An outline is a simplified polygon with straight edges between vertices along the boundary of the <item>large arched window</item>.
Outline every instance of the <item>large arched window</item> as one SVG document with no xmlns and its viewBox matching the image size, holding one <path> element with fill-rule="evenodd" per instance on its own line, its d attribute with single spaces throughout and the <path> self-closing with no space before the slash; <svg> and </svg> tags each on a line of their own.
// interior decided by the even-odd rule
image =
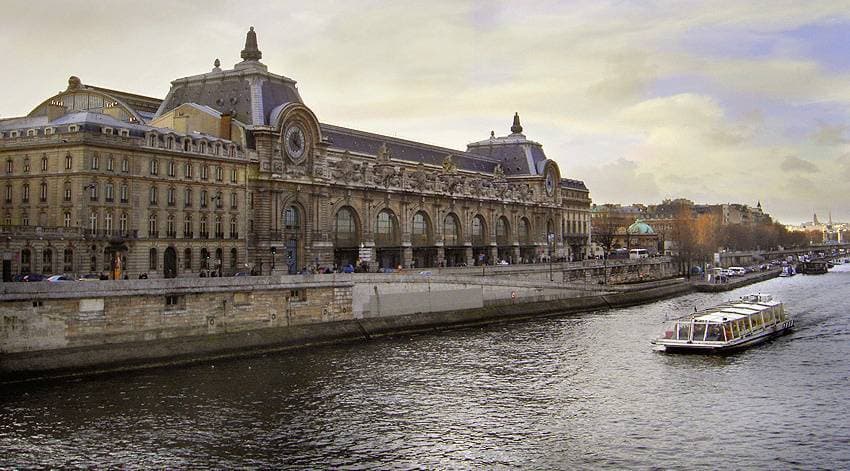
<svg viewBox="0 0 850 471">
<path fill-rule="evenodd" d="M 472 246 L 482 246 L 487 243 L 486 230 L 486 225 L 482 216 L 478 215 L 473 218 L 471 228 Z"/>
<path fill-rule="evenodd" d="M 523 217 L 519 220 L 517 229 L 519 241 L 519 245 L 528 245 L 531 243 L 530 234 L 530 225 L 528 219 Z"/>
<path fill-rule="evenodd" d="M 334 237 L 334 242 L 336 246 L 355 246 L 359 243 L 358 236 L 358 230 L 354 210 L 349 207 L 343 207 L 337 212 L 335 220 Z"/>
<path fill-rule="evenodd" d="M 298 231 L 300 228 L 300 213 L 297 207 L 293 206 L 290 206 L 285 209 L 284 214 L 284 229 L 288 231 Z"/>
<path fill-rule="evenodd" d="M 496 220 L 496 236 L 497 244 L 501 246 L 510 245 L 510 228 L 509 223 L 506 217 L 502 216 Z"/>
<path fill-rule="evenodd" d="M 232 248 L 230 252 L 230 268 L 234 270 L 237 268 L 238 262 L 238 253 L 236 248 Z"/>
<path fill-rule="evenodd" d="M 207 249 L 206 248 L 202 248 L 200 252 L 200 261 L 201 269 L 208 269 L 209 267 L 209 253 Z"/>
<path fill-rule="evenodd" d="M 191 270 L 192 268 L 192 249 L 187 247 L 184 251 L 183 262 L 184 260 L 184 269 L 187 270 Z"/>
<path fill-rule="evenodd" d="M 419 246 L 432 245 L 431 236 L 431 229 L 429 219 L 426 213 L 422 211 L 418 211 L 413 217 L 411 231 L 411 241 L 414 246 Z"/>
<path fill-rule="evenodd" d="M 554 235 L 555 233 L 555 225 L 552 219 L 547 220 L 547 242 L 549 239 L 549 235 Z"/>
<path fill-rule="evenodd" d="M 399 245 L 398 238 L 398 231 L 396 218 L 392 211 L 385 209 L 378 213 L 376 220 L 375 237 L 375 243 L 379 246 L 392 246 Z"/>
<path fill-rule="evenodd" d="M 460 225 L 457 217 L 451 213 L 444 218 L 443 225 L 443 237 L 444 245 L 448 246 L 459 245 L 460 241 L 460 230 L 459 232 Z"/>
</svg>

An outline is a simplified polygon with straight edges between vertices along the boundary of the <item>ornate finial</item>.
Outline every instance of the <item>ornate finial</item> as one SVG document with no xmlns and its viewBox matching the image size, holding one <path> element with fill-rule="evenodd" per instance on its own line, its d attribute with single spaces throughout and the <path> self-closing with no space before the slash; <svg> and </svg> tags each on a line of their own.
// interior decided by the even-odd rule
<svg viewBox="0 0 850 471">
<path fill-rule="evenodd" d="M 68 86 L 67 90 L 75 90 L 83 88 L 81 82 L 79 78 L 75 76 L 71 76 L 68 81 Z"/>
<path fill-rule="evenodd" d="M 214 62 L 214 66 L 212 70 L 212 72 L 219 72 L 221 71 L 220 66 L 220 61 L 217 57 Z"/>
<path fill-rule="evenodd" d="M 258 61 L 261 59 L 262 55 L 261 51 L 258 49 L 257 38 L 252 25 L 248 32 L 246 37 L 245 48 L 241 52 L 241 58 L 245 61 Z"/>
<path fill-rule="evenodd" d="M 491 130 L 490 139 L 495 139 L 495 134 L 493 130 Z"/>
<path fill-rule="evenodd" d="M 520 119 L 517 112 L 514 117 L 513 120 L 513 124 L 510 129 L 511 129 L 512 133 L 517 134 L 522 133 L 523 128 L 522 127 L 520 123 Z"/>
</svg>

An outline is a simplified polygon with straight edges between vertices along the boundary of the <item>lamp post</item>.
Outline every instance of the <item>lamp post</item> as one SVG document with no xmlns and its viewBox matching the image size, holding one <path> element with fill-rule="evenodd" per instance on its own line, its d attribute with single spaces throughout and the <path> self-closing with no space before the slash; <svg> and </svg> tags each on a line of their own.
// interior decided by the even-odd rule
<svg viewBox="0 0 850 471">
<path fill-rule="evenodd" d="M 276 251 L 276 247 L 271 247 L 270 251 L 271 253 L 271 267 L 272 273 L 275 269 L 275 263 Z"/>
<path fill-rule="evenodd" d="M 552 253 L 553 245 L 555 234 L 549 232 L 547 235 L 548 246 L 549 268 L 550 282 L 553 281 L 553 276 Z"/>
</svg>

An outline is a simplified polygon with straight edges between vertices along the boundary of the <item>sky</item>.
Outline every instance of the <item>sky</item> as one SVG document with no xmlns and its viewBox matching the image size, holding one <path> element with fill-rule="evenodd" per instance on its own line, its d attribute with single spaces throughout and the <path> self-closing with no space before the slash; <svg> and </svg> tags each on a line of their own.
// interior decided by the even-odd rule
<svg viewBox="0 0 850 471">
<path fill-rule="evenodd" d="M 0 118 L 25 115 L 45 99 L 66 88 L 68 76 L 75 75 L 87 84 L 164 98 L 173 79 L 209 71 L 217 57 L 225 68 L 238 62 L 248 26 L 254 26 L 268 70 L 295 79 L 303 99 L 322 122 L 458 149 L 490 135 L 508 135 L 514 112 L 519 112 L 526 136 L 542 144 L 548 157 L 558 162 L 563 177 L 585 180 L 594 203 L 656 203 L 666 198 L 684 197 L 699 203 L 756 203 L 785 224 L 810 221 L 814 212 L 824 221 L 830 211 L 837 222 L 850 220 L 850 1 L 534 1 L 275 1 L 43 1 L 2 0 Z"/>
</svg>

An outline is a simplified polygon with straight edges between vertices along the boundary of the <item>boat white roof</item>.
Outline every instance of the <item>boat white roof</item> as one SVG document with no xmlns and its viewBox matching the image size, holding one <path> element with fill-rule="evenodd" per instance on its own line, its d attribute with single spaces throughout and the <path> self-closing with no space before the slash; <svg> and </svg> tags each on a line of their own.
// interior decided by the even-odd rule
<svg viewBox="0 0 850 471">
<path fill-rule="evenodd" d="M 738 314 L 724 310 L 725 311 L 715 312 L 693 318 L 698 321 L 719 322 L 742 319 L 746 317 L 746 315 Z"/>
</svg>

